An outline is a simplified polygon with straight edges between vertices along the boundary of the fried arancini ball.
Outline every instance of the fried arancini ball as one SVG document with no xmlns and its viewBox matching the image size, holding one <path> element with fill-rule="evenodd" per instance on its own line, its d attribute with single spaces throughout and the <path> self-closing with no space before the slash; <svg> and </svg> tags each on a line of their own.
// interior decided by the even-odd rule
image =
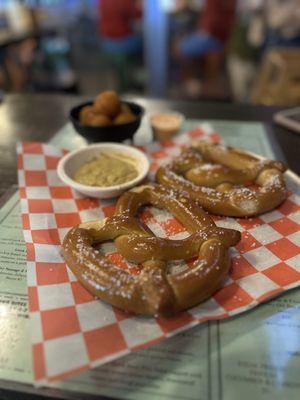
<svg viewBox="0 0 300 400">
<path fill-rule="evenodd" d="M 125 113 L 133 114 L 132 113 L 131 109 L 128 104 L 124 103 L 121 103 L 121 108 L 120 113 L 124 114 Z"/>
<path fill-rule="evenodd" d="M 136 119 L 135 115 L 132 113 L 124 112 L 126 113 L 120 113 L 113 121 L 115 125 L 119 125 L 129 123 Z"/>
<path fill-rule="evenodd" d="M 93 103 L 93 107 L 96 113 L 106 115 L 102 106 L 103 105 L 101 105 L 99 100 L 96 100 L 100 97 L 98 96 L 97 96 L 94 101 Z"/>
<path fill-rule="evenodd" d="M 84 106 L 80 111 L 79 115 L 79 119 L 80 123 L 85 124 L 83 125 L 88 124 L 89 120 L 90 122 L 92 118 L 93 118 L 95 114 L 95 110 L 94 110 L 93 106 Z"/>
<path fill-rule="evenodd" d="M 112 91 L 105 91 L 97 96 L 94 102 L 94 108 L 99 112 L 108 116 L 109 117 L 113 118 L 117 116 L 120 111 L 121 105 L 120 99 L 116 92 Z"/>
<path fill-rule="evenodd" d="M 91 119 L 88 124 L 90 126 L 99 127 L 103 127 L 111 125 L 112 123 L 111 119 L 107 116 L 103 114 L 95 114 Z"/>
</svg>

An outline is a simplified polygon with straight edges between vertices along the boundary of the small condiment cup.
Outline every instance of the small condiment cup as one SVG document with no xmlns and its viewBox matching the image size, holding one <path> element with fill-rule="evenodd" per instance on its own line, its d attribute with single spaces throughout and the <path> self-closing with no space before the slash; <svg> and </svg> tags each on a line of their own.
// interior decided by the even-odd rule
<svg viewBox="0 0 300 400">
<path fill-rule="evenodd" d="M 93 197 L 103 199 L 113 198 L 118 196 L 128 189 L 134 187 L 144 180 L 148 173 L 149 172 L 150 164 L 149 160 L 143 152 L 133 147 L 121 144 L 111 143 L 105 143 L 90 145 L 84 148 L 69 153 L 60 160 L 57 168 L 57 172 L 60 179 L 69 186 L 80 193 L 89 197 Z M 136 167 L 139 175 L 133 180 L 114 186 L 105 187 L 84 185 L 75 181 L 73 178 L 76 171 L 84 164 L 100 156 L 101 152 L 110 153 L 108 152 L 123 153 L 136 160 Z"/>
<path fill-rule="evenodd" d="M 178 112 L 169 111 L 167 112 L 163 112 L 152 114 L 150 117 L 150 123 L 153 133 L 154 140 L 161 141 L 168 140 L 178 132 L 185 118 L 184 115 Z"/>
</svg>

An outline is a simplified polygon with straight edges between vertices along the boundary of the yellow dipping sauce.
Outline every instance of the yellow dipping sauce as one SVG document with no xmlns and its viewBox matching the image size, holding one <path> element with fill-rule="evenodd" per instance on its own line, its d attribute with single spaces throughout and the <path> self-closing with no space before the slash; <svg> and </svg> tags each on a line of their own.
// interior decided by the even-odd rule
<svg viewBox="0 0 300 400">
<path fill-rule="evenodd" d="M 90 186 L 108 187 L 122 184 L 130 181 L 134 179 L 138 176 L 138 171 L 136 166 L 137 162 L 136 158 L 131 157 L 126 154 L 112 152 L 108 153 L 102 152 L 100 156 L 84 164 L 78 169 L 74 175 L 74 180 L 79 183 Z"/>
</svg>

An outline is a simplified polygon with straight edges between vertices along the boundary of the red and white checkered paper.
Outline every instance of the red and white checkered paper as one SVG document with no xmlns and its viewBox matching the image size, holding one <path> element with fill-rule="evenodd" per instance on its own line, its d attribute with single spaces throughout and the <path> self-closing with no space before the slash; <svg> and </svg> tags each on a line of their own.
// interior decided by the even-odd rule
<svg viewBox="0 0 300 400">
<path fill-rule="evenodd" d="M 103 218 L 114 213 L 114 202 L 85 198 L 60 181 L 56 172 L 57 163 L 64 152 L 50 145 L 38 143 L 23 143 L 18 146 L 19 180 L 23 228 L 27 251 L 29 305 L 33 346 L 34 380 L 39 384 L 61 379 L 84 370 L 97 366 L 167 338 L 210 319 L 222 319 L 246 311 L 268 298 L 300 284 L 300 197 L 290 192 L 288 199 L 278 208 L 257 218 L 243 219 L 215 218 L 217 225 L 235 228 L 242 232 L 242 241 L 232 251 L 232 268 L 224 285 L 210 300 L 172 318 L 150 318 L 126 314 L 95 298 L 86 291 L 67 267 L 61 255 L 61 243 L 68 229 L 81 222 Z M 179 154 L 183 145 L 196 138 L 217 141 L 219 136 L 206 125 L 192 130 L 171 141 L 160 144 L 156 143 L 142 147 L 152 161 L 150 178 L 161 163 Z M 142 218 L 158 236 L 180 239 L 188 233 L 170 214 L 148 207 L 144 212 Z M 115 250 L 113 244 L 106 244 L 102 245 L 108 257 L 122 268 L 128 268 L 128 264 Z M 175 268 L 181 268 L 178 262 Z"/>
</svg>

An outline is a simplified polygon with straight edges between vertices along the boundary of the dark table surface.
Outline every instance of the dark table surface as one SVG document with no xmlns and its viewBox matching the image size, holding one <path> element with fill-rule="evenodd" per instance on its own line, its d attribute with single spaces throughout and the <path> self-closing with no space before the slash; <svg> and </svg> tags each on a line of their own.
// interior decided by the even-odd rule
<svg viewBox="0 0 300 400">
<path fill-rule="evenodd" d="M 68 114 L 71 107 L 86 99 L 73 96 L 57 95 L 9 95 L 4 98 L 0 107 L 0 196 L 13 185 L 17 183 L 16 156 L 15 146 L 17 141 L 48 141 L 68 120 Z M 253 121 L 260 121 L 266 124 L 267 131 L 275 152 L 279 157 L 284 158 L 289 168 L 300 175 L 300 136 L 288 130 L 273 124 L 273 116 L 278 108 L 211 102 L 188 102 L 157 100 L 141 98 L 131 98 L 145 107 L 148 112 L 165 109 L 174 109 L 184 113 L 187 118 Z M 28 387 L 12 383 L 0 382 L 3 388 L 0 392 L 0 399 L 38 399 L 40 395 L 32 394 L 36 391 Z M 53 398 L 68 398 L 67 394 L 45 389 L 42 394 Z M 90 399 L 84 394 L 83 398 L 79 395 L 74 398 Z M 17 393 L 24 390 L 29 393 Z"/>
</svg>

